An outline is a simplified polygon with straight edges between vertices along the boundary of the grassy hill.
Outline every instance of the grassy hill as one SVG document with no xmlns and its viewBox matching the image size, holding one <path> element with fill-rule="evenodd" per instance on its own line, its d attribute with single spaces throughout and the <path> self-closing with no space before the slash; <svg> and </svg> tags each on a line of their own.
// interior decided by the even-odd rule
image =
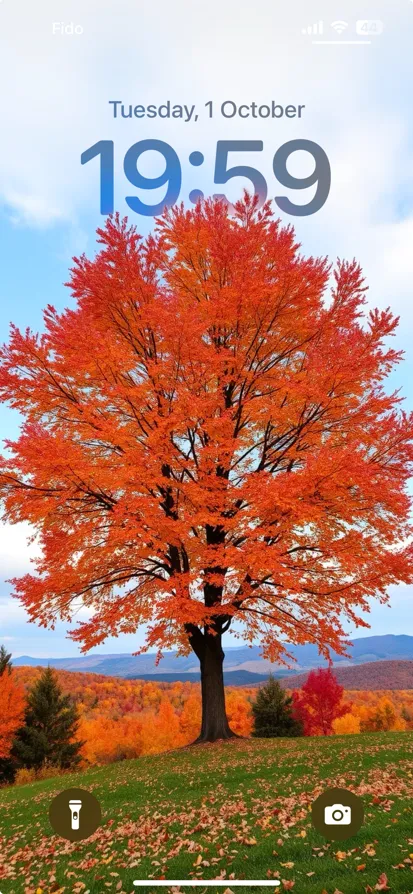
<svg viewBox="0 0 413 894">
<path fill-rule="evenodd" d="M 293 890 L 299 894 L 356 894 L 375 889 L 381 874 L 386 872 L 391 892 L 411 893 L 413 883 L 413 779 L 413 733 L 388 733 L 349 737 L 285 740 L 240 740 L 144 758 L 0 792 L 0 889 L 3 894 L 35 894 L 39 887 L 43 894 L 100 894 L 104 891 L 131 894 L 135 878 L 214 878 L 224 872 L 231 890 L 231 873 L 237 878 L 279 878 L 284 881 L 280 891 Z M 365 799 L 366 823 L 356 837 L 346 842 L 330 844 L 311 828 L 309 809 L 314 798 L 328 786 L 348 787 Z M 74 785 L 93 791 L 103 807 L 104 823 L 91 839 L 73 845 L 54 836 L 47 820 L 49 804 L 57 792 Z M 146 892 L 156 891 L 148 884 Z"/>
</svg>

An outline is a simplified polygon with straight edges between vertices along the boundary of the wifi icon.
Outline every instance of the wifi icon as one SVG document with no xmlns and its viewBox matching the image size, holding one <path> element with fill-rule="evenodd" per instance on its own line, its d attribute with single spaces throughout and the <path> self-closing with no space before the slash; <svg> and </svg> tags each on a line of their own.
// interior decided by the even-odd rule
<svg viewBox="0 0 413 894">
<path fill-rule="evenodd" d="M 339 20 L 332 23 L 331 22 L 331 26 L 339 35 L 343 33 L 348 27 L 348 23 L 344 21 L 340 20 Z"/>
</svg>

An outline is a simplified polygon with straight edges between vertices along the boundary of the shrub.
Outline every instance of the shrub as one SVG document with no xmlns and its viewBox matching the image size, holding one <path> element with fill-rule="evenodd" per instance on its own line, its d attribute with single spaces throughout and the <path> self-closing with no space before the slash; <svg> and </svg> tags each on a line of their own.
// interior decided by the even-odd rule
<svg viewBox="0 0 413 894">
<path fill-rule="evenodd" d="M 360 733 L 360 718 L 349 712 L 335 719 L 332 724 L 333 732 L 338 735 L 349 734 L 355 734 Z"/>
</svg>

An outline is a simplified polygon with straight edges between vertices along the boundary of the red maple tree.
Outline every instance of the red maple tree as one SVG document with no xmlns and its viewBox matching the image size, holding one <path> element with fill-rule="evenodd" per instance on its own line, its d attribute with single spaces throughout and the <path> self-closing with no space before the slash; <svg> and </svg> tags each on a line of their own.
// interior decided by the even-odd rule
<svg viewBox="0 0 413 894">
<path fill-rule="evenodd" d="M 225 713 L 222 636 L 236 619 L 236 632 L 252 642 L 261 636 L 264 655 L 275 660 L 286 643 L 316 642 L 322 651 L 343 649 L 342 618 L 355 622 L 373 595 L 384 601 L 388 585 L 413 579 L 407 482 L 411 468 L 413 420 L 400 410 L 399 395 L 386 393 L 382 385 L 401 355 L 387 344 L 397 324 L 389 310 L 364 312 L 365 288 L 358 263 L 338 263 L 327 295 L 331 270 L 326 260 L 301 256 L 292 230 L 273 219 L 268 205 L 258 212 L 256 200 L 245 195 L 232 217 L 222 202 L 210 200 L 189 211 L 177 206 L 166 215 L 146 241 L 116 215 L 98 232 L 102 248 L 94 259 L 76 258 L 70 284 L 76 305 L 60 314 L 48 305 L 42 336 L 12 327 L 10 341 L 0 355 L 0 395 L 25 418 L 19 436 L 0 465 L 0 489 L 8 522 L 30 521 L 43 548 L 34 572 L 12 582 L 31 619 L 45 626 L 71 619 L 81 602 L 92 612 L 72 635 L 86 650 L 119 633 L 133 633 L 147 624 L 147 647 L 193 649 L 200 660 L 203 710 L 201 740 L 232 736 Z"/>
<path fill-rule="evenodd" d="M 338 682 L 331 668 L 320 668 L 310 672 L 304 685 L 299 691 L 293 693 L 294 707 L 294 712 L 303 724 L 305 736 L 318 735 L 331 735 L 333 731 L 333 721 L 351 711 L 351 705 L 342 703 L 344 689 Z"/>
</svg>

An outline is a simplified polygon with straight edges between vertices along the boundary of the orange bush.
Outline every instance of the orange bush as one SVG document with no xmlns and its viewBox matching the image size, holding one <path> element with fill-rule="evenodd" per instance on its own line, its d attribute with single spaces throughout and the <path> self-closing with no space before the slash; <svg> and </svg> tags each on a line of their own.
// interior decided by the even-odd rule
<svg viewBox="0 0 413 894">
<path fill-rule="evenodd" d="M 252 730 L 253 720 L 251 708 L 251 704 L 244 693 L 241 689 L 234 689 L 227 694 L 226 702 L 227 714 L 231 729 L 238 735 L 245 736 L 250 736 Z"/>
<path fill-rule="evenodd" d="M 360 733 L 360 718 L 351 712 L 348 712 L 342 716 L 335 719 L 332 724 L 333 733 L 337 735 Z"/>
</svg>

